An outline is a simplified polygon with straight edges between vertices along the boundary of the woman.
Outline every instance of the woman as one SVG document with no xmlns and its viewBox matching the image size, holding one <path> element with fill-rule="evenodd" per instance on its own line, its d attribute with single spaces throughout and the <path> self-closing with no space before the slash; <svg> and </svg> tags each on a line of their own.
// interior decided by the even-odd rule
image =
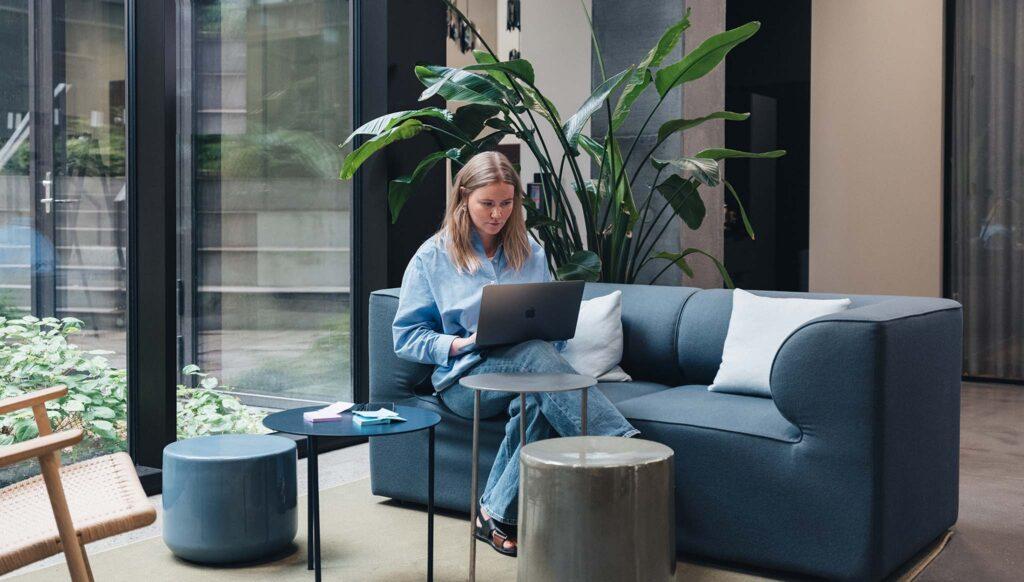
<svg viewBox="0 0 1024 582">
<path fill-rule="evenodd" d="M 488 152 L 473 157 L 457 174 L 449 196 L 442 228 L 418 249 L 404 274 L 397 313 L 392 327 L 396 355 L 408 360 L 436 365 L 431 380 L 442 402 L 458 415 L 472 420 L 474 393 L 457 382 L 464 375 L 503 372 L 576 373 L 559 352 L 565 344 L 535 340 L 481 351 L 474 349 L 482 288 L 489 284 L 542 282 L 551 280 L 543 248 L 527 236 L 519 176 L 502 153 Z M 530 394 L 523 412 L 516 394 L 484 391 L 481 395 L 481 419 L 507 412 L 511 417 L 481 498 L 475 536 L 505 555 L 516 555 L 515 531 L 519 477 L 519 414 L 526 414 L 526 441 L 580 434 L 580 391 Z M 592 391 L 588 403 L 589 434 L 630 437 L 638 433 L 600 392 Z"/>
</svg>

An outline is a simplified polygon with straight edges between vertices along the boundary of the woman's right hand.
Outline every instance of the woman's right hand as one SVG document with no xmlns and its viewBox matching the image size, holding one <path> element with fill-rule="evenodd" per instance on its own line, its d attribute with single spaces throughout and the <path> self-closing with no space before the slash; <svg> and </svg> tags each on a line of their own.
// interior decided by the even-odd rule
<svg viewBox="0 0 1024 582">
<path fill-rule="evenodd" d="M 452 342 L 449 353 L 450 356 L 453 356 L 466 346 L 475 343 L 477 334 L 475 331 L 473 334 L 465 338 L 458 338 Z"/>
</svg>

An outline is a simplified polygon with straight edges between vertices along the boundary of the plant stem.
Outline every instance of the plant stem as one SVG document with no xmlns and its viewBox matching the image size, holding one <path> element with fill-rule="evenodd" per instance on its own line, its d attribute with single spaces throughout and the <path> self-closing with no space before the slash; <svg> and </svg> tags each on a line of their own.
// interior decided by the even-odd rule
<svg viewBox="0 0 1024 582">
<path fill-rule="evenodd" d="M 657 281 L 658 278 L 668 270 L 668 268 L 672 267 L 676 262 L 669 260 L 667 265 L 652 278 L 650 283 L 653 284 Z"/>
<path fill-rule="evenodd" d="M 472 141 L 468 141 L 462 137 L 433 125 L 427 125 L 426 127 L 430 128 L 429 131 L 435 131 L 441 133 L 459 141 L 467 145 L 473 146 Z"/>
<path fill-rule="evenodd" d="M 648 212 L 651 205 L 651 201 L 657 192 L 656 189 L 660 176 L 664 169 L 664 167 L 657 171 L 647 198 L 644 202 L 640 217 L 637 222 L 640 231 L 634 230 L 634 242 L 639 242 L 642 235 L 646 233 L 645 225 Z M 631 282 L 635 274 L 632 267 L 635 265 L 639 251 L 639 245 L 633 247 L 632 252 L 629 258 L 626 270 L 627 282 Z"/>
</svg>

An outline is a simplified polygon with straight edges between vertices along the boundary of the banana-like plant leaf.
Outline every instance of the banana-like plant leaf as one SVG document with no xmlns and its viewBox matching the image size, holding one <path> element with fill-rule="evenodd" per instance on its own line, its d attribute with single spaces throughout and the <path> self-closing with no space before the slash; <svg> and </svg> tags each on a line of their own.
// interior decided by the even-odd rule
<svg viewBox="0 0 1024 582">
<path fill-rule="evenodd" d="M 664 97 L 670 90 L 679 85 L 699 78 L 707 74 L 723 61 L 727 53 L 733 48 L 748 39 L 760 29 L 760 23 L 755 21 L 712 36 L 678 62 L 659 70 L 655 75 L 655 85 L 660 96 Z"/>
<path fill-rule="evenodd" d="M 729 121 L 743 121 L 749 118 L 750 113 L 737 113 L 725 111 L 720 111 L 699 118 L 691 119 L 681 119 L 671 120 L 661 125 L 658 132 L 658 143 L 662 142 L 675 132 L 683 131 L 699 125 L 707 121 L 717 119 L 723 119 Z"/>
<path fill-rule="evenodd" d="M 414 194 L 415 190 L 420 184 L 427 173 L 441 160 L 447 158 L 456 158 L 459 150 L 451 149 L 443 151 L 434 152 L 421 160 L 412 174 L 396 178 L 390 182 L 388 194 L 388 204 L 390 211 L 392 225 L 396 222 L 402 208 L 408 199 Z"/>
<path fill-rule="evenodd" d="M 716 258 L 710 254 L 702 250 L 694 248 L 688 248 L 679 253 L 661 252 L 652 257 L 670 260 L 682 269 L 688 276 L 693 277 L 693 273 L 686 262 L 685 257 L 694 254 L 699 254 L 707 257 L 714 263 L 727 287 L 731 289 L 735 287 L 732 280 L 723 264 Z"/>
<path fill-rule="evenodd" d="M 493 117 L 486 120 L 485 125 L 494 129 L 508 133 L 515 133 L 516 130 L 509 121 L 503 118 Z"/>
<path fill-rule="evenodd" d="M 429 65 L 421 65 L 415 67 L 415 73 L 419 79 L 427 88 L 419 97 L 420 101 L 428 99 L 436 94 L 447 100 L 498 106 L 509 96 L 504 87 L 492 78 L 488 76 L 453 68 Z"/>
<path fill-rule="evenodd" d="M 604 149 L 604 145 L 591 137 L 581 133 L 578 138 L 578 143 L 592 158 L 594 163 L 599 164 L 601 160 Z"/>
<path fill-rule="evenodd" d="M 605 188 L 613 188 L 612 211 L 617 212 L 613 216 L 613 222 L 619 213 L 628 215 L 628 221 L 622 232 L 630 232 L 639 216 L 632 194 L 631 185 L 627 178 L 618 179 L 619 174 L 625 172 L 621 152 L 616 139 L 609 139 L 606 144 L 605 161 L 605 167 L 601 169 L 605 171 Z"/>
<path fill-rule="evenodd" d="M 681 253 L 673 253 L 665 251 L 654 254 L 652 258 L 666 259 L 676 264 L 688 277 L 692 278 L 694 277 L 694 273 L 692 269 L 688 264 L 685 258 L 688 255 Z"/>
<path fill-rule="evenodd" d="M 340 178 L 345 179 L 350 179 L 362 163 L 376 152 L 396 141 L 408 139 L 429 128 L 417 119 L 409 119 L 397 126 L 367 141 L 347 155 L 343 163 Z"/>
<path fill-rule="evenodd" d="M 729 289 L 736 288 L 724 265 L 714 256 L 702 250 L 695 248 L 688 248 L 683 251 L 686 255 L 697 253 L 710 259 L 714 264 L 722 277 L 725 284 Z"/>
<path fill-rule="evenodd" d="M 458 108 L 455 112 L 452 118 L 452 123 L 466 136 L 471 140 L 477 137 L 480 133 L 488 120 L 500 113 L 501 109 L 493 106 L 480 104 L 467 104 Z"/>
<path fill-rule="evenodd" d="M 656 187 L 672 208 L 676 215 L 680 216 L 686 225 L 692 230 L 697 230 L 701 225 L 706 214 L 706 208 L 699 194 L 696 181 L 686 180 L 677 175 L 673 174 Z"/>
<path fill-rule="evenodd" d="M 527 108 L 540 114 L 546 119 L 555 127 L 560 127 L 561 123 L 560 119 L 560 115 L 554 104 L 538 91 L 529 86 L 522 83 L 517 83 L 519 90 L 522 94 L 524 104 Z"/>
<path fill-rule="evenodd" d="M 558 267 L 556 274 L 557 278 L 564 281 L 573 280 L 580 280 L 592 282 L 599 280 L 601 272 L 601 260 L 597 254 L 588 250 L 582 250 L 572 254 L 568 262 Z"/>
<path fill-rule="evenodd" d="M 633 66 L 606 80 L 597 87 L 576 113 L 565 122 L 562 129 L 569 144 L 575 146 L 581 131 L 590 118 L 601 106 L 608 97 L 627 77 L 633 70 Z"/>
<path fill-rule="evenodd" d="M 656 170 L 661 170 L 670 165 L 691 175 L 701 182 L 709 186 L 716 186 L 720 180 L 720 167 L 717 161 L 709 158 L 695 157 L 684 157 L 674 160 L 666 160 L 652 159 L 651 163 Z"/>
<path fill-rule="evenodd" d="M 756 153 L 724 148 L 710 148 L 697 153 L 694 157 L 709 158 L 718 161 L 725 159 L 736 158 L 770 159 L 782 157 L 786 154 L 786 150 L 775 150 L 767 152 Z"/>
<path fill-rule="evenodd" d="M 497 61 L 489 63 L 482 63 L 475 65 L 471 65 L 463 68 L 464 71 L 483 71 L 490 74 L 494 72 L 511 75 L 522 79 L 527 83 L 533 85 L 535 77 L 532 65 L 529 61 L 522 59 L 515 59 L 508 61 Z"/>
<path fill-rule="evenodd" d="M 503 138 L 505 134 L 501 132 L 494 132 L 474 141 L 473 144 L 478 153 L 493 150 Z"/>
<path fill-rule="evenodd" d="M 435 118 L 447 121 L 452 119 L 452 114 L 446 110 L 435 107 L 429 107 L 416 110 L 401 111 L 381 116 L 364 124 L 353 131 L 341 146 L 349 144 L 356 135 L 378 135 L 383 132 L 391 129 L 405 120 L 415 118 Z"/>
<path fill-rule="evenodd" d="M 631 112 L 631 108 L 634 102 L 653 81 L 653 76 L 649 69 L 659 66 L 664 59 L 674 48 L 679 41 L 683 32 L 691 25 L 689 20 L 691 9 L 687 8 L 686 13 L 682 19 L 664 32 L 658 42 L 638 65 L 636 70 L 624 86 L 612 116 L 612 127 L 613 131 L 619 128 Z"/>
<path fill-rule="evenodd" d="M 477 64 L 493 64 L 499 62 L 495 57 L 488 52 L 483 50 L 473 50 L 472 53 Z M 490 71 L 489 73 L 493 78 L 506 87 L 510 89 L 513 87 L 511 79 L 506 75 L 499 71 Z"/>
<path fill-rule="evenodd" d="M 738 206 L 743 224 L 746 231 L 751 240 L 756 240 L 755 234 L 744 207 L 737 193 L 729 181 L 723 180 L 726 189 L 730 192 Z"/>
</svg>

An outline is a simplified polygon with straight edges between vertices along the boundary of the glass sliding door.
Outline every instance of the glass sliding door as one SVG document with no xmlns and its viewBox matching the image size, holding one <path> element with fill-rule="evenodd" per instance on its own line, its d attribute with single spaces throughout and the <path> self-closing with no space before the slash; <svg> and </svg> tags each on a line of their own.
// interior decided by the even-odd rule
<svg viewBox="0 0 1024 582">
<path fill-rule="evenodd" d="M 1024 165 L 1021 154 L 1024 138 L 1024 33 L 1024 4 L 1010 0 L 959 0 L 955 3 L 953 57 L 949 72 L 952 78 L 950 131 L 949 220 L 949 286 L 952 297 L 964 305 L 964 374 L 974 377 L 1024 382 Z"/>
<path fill-rule="evenodd" d="M 338 147 L 350 132 L 350 47 L 349 2 L 336 0 L 299 0 L 287 2 L 248 0 L 195 0 L 180 4 L 178 24 L 179 210 L 180 363 L 183 384 L 197 390 L 179 392 L 179 436 L 183 435 L 182 419 L 191 418 L 197 397 L 215 403 L 218 417 L 213 423 L 198 423 L 183 434 L 256 430 L 265 411 L 351 398 L 349 321 L 351 196 L 348 183 L 337 179 L 344 151 Z M 234 412 L 235 400 L 245 406 L 244 412 Z"/>
<path fill-rule="evenodd" d="M 66 455 L 71 460 L 126 448 L 126 300 L 125 83 L 126 71 L 124 2 L 114 0 L 0 0 L 0 157 L 0 398 L 59 384 L 68 385 L 69 396 L 47 408 L 55 428 L 84 427 L 88 438 Z M 0 416 L 0 445 L 24 440 L 37 434 L 30 412 Z M 0 486 L 38 471 L 35 460 L 0 471 Z"/>
</svg>

